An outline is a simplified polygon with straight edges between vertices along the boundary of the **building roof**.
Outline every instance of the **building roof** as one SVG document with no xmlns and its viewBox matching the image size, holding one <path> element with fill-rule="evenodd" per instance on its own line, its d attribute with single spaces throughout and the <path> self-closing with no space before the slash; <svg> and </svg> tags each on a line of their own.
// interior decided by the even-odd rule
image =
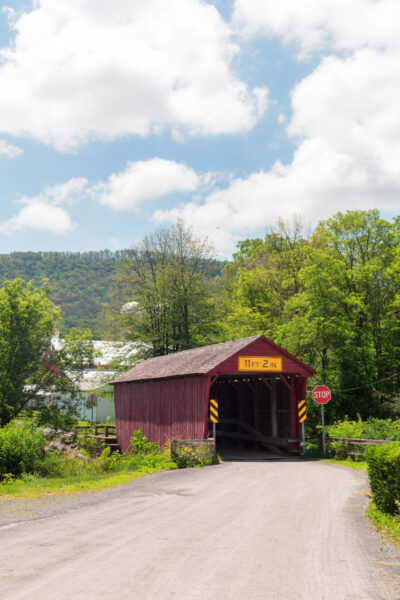
<svg viewBox="0 0 400 600">
<path fill-rule="evenodd" d="M 127 342 L 105 341 L 93 340 L 93 346 L 94 350 L 93 365 L 100 368 L 109 369 L 111 364 L 112 365 L 118 364 L 124 366 L 129 366 L 133 361 L 134 357 L 140 348 L 140 344 L 133 342 Z M 52 338 L 51 343 L 54 350 L 61 350 L 64 345 L 65 341 L 57 336 Z"/>
<path fill-rule="evenodd" d="M 144 380 L 158 379 L 188 375 L 207 374 L 233 355 L 242 350 L 257 340 L 262 339 L 276 348 L 281 352 L 294 360 L 313 374 L 312 369 L 285 351 L 262 335 L 257 335 L 249 337 L 227 342 L 191 349 L 168 355 L 147 359 L 110 382 L 112 384 L 116 384 Z"/>
</svg>

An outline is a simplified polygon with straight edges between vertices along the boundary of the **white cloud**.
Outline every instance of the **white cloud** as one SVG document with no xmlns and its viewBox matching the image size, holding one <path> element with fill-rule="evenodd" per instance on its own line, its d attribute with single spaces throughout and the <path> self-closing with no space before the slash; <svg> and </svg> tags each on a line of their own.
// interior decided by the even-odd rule
<svg viewBox="0 0 400 600">
<path fill-rule="evenodd" d="M 9 143 L 2 139 L 0 139 L 0 155 L 4 155 L 10 158 L 13 158 L 23 154 L 23 150 L 17 146 L 9 144 Z"/>
<path fill-rule="evenodd" d="M 112 139 L 129 134 L 144 136 L 167 128 L 188 135 L 228 134 L 249 130 L 267 106 L 267 91 L 263 88 L 250 89 L 232 72 L 231 63 L 240 48 L 231 40 L 231 31 L 214 7 L 200 0 L 116 0 L 112 3 L 104 0 L 36 0 L 31 11 L 14 18 L 15 44 L 0 51 L 0 88 L 8 91 L 0 96 L 0 130 L 11 135 L 30 136 L 62 150 L 70 149 L 90 139 Z"/>
<path fill-rule="evenodd" d="M 72 178 L 64 183 L 51 186 L 47 186 L 44 190 L 37 198 L 43 201 L 57 206 L 63 204 L 71 205 L 76 203 L 86 196 L 88 189 L 88 179 L 81 177 L 79 178 Z"/>
<path fill-rule="evenodd" d="M 23 230 L 29 229 L 61 235 L 68 233 L 75 228 L 67 211 L 60 207 L 35 199 L 30 199 L 26 204 L 16 215 L 0 224 L 0 232 L 8 234 Z"/>
<path fill-rule="evenodd" d="M 298 41 L 303 58 L 308 52 L 325 48 L 319 65 L 291 91 L 292 113 L 286 130 L 296 147 L 291 163 L 286 165 L 277 162 L 271 170 L 251 174 L 248 178 L 234 179 L 226 189 L 216 190 L 201 201 L 191 202 L 178 211 L 201 231 L 215 238 L 224 252 L 232 251 L 234 242 L 272 223 L 280 216 L 288 218 L 295 213 L 302 213 L 311 223 L 327 217 L 340 210 L 377 208 L 388 213 L 399 213 L 400 183 L 400 79 L 398 75 L 400 60 L 400 4 L 391 0 L 355 0 L 349 3 L 342 0 L 306 0 L 300 3 L 296 0 L 235 0 L 234 23 L 248 35 L 277 35 L 286 42 Z M 159 220 L 176 219 L 177 209 L 172 211 L 156 211 L 155 218 Z"/>
<path fill-rule="evenodd" d="M 172 192 L 192 191 L 200 185 L 200 178 L 193 170 L 182 164 L 158 158 L 154 158 L 146 161 L 129 162 L 124 171 L 110 176 L 107 182 L 102 182 L 92 187 L 94 197 L 98 198 L 101 204 L 108 206 L 116 210 L 128 210 L 136 207 L 145 200 L 162 197 Z"/>
<path fill-rule="evenodd" d="M 400 94 L 400 80 L 394 76 L 400 61 L 400 54 L 366 48 L 358 50 L 348 58 L 330 57 L 323 59 L 317 69 L 294 89 L 292 95 L 293 114 L 288 126 L 288 133 L 294 140 L 298 140 L 293 159 L 287 166 L 277 162 L 271 170 L 251 174 L 248 178 L 234 179 L 226 189 L 216 190 L 200 202 L 193 202 L 180 208 L 181 213 L 202 232 L 215 238 L 224 253 L 232 251 L 235 242 L 272 223 L 280 216 L 288 218 L 295 213 L 302 213 L 311 223 L 326 218 L 340 210 L 377 208 L 383 211 L 398 213 L 400 204 L 400 104 L 396 101 Z M 159 211 L 154 215 L 157 220 L 175 220 L 178 211 Z"/>
<path fill-rule="evenodd" d="M 23 206 L 18 213 L 13 216 L 9 219 L 0 223 L 0 232 L 8 234 L 12 234 L 18 231 L 29 229 L 48 232 L 60 235 L 66 234 L 72 231 L 77 226 L 73 222 L 68 212 L 60 205 L 65 204 L 70 205 L 79 201 L 82 197 L 86 197 L 88 192 L 88 181 L 84 178 L 73 178 L 64 183 L 52 186 L 47 186 L 43 192 L 33 197 L 28 197 L 24 196 L 20 201 Z"/>
<path fill-rule="evenodd" d="M 9 234 L 29 228 L 41 231 L 47 231 L 62 235 L 71 232 L 76 226 L 65 208 L 83 202 L 94 201 L 118 211 L 136 209 L 147 200 L 161 198 L 173 192 L 192 192 L 201 185 L 203 190 L 213 185 L 219 174 L 209 173 L 198 175 L 194 170 L 183 164 L 158 158 L 154 158 L 147 161 L 129 162 L 123 171 L 111 174 L 107 181 L 100 181 L 91 185 L 85 177 L 72 178 L 64 183 L 48 186 L 38 195 L 31 197 L 24 197 L 18 202 L 24 206 L 14 216 L 0 224 L 0 232 Z"/>
<path fill-rule="evenodd" d="M 399 45 L 400 13 L 400 3 L 396 0 L 319 0 L 279 0 L 235 0 L 233 18 L 234 25 L 247 36 L 267 35 L 281 37 L 285 43 L 294 42 L 299 43 L 302 57 L 313 50 L 332 48 L 343 50 L 352 50 L 366 46 L 380 48 Z"/>
</svg>

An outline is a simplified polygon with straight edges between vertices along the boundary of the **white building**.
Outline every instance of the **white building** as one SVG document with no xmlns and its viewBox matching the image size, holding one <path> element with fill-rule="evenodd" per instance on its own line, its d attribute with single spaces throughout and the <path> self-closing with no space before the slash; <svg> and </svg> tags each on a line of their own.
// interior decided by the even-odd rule
<svg viewBox="0 0 400 600">
<path fill-rule="evenodd" d="M 73 372 L 65 374 L 76 381 L 81 397 L 80 407 L 78 416 L 82 420 L 93 422 L 100 422 L 115 421 L 113 390 L 107 383 L 112 380 L 118 372 L 116 365 L 122 366 L 126 369 L 133 365 L 139 348 L 138 344 L 107 341 L 94 341 L 94 364 L 85 370 L 78 380 Z M 52 339 L 52 345 L 55 350 L 61 349 L 64 341 L 57 336 Z M 51 395 L 52 400 L 58 402 L 63 401 L 63 394 L 54 391 Z"/>
</svg>

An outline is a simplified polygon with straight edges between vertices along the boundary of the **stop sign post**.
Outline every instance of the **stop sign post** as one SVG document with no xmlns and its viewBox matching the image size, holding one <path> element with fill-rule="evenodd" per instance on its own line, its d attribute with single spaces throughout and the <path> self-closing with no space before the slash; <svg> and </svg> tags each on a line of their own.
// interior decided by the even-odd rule
<svg viewBox="0 0 400 600">
<path fill-rule="evenodd" d="M 319 385 L 313 389 L 312 394 L 313 400 L 317 403 L 321 405 L 322 432 L 323 434 L 323 451 L 326 455 L 326 438 L 325 433 L 324 410 L 324 405 L 330 401 L 331 397 L 331 390 L 327 386 L 323 385 Z"/>
</svg>

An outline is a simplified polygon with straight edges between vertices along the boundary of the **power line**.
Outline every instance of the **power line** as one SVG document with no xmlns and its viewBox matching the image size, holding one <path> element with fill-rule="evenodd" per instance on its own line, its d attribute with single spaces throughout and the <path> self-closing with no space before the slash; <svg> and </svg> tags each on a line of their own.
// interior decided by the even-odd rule
<svg viewBox="0 0 400 600">
<path fill-rule="evenodd" d="M 358 390 L 361 389 L 372 386 L 383 381 L 389 380 L 391 379 L 399 376 L 398 372 L 394 374 L 371 383 L 356 387 L 343 389 L 332 390 L 332 392 L 336 393 L 340 393 Z"/>
</svg>

